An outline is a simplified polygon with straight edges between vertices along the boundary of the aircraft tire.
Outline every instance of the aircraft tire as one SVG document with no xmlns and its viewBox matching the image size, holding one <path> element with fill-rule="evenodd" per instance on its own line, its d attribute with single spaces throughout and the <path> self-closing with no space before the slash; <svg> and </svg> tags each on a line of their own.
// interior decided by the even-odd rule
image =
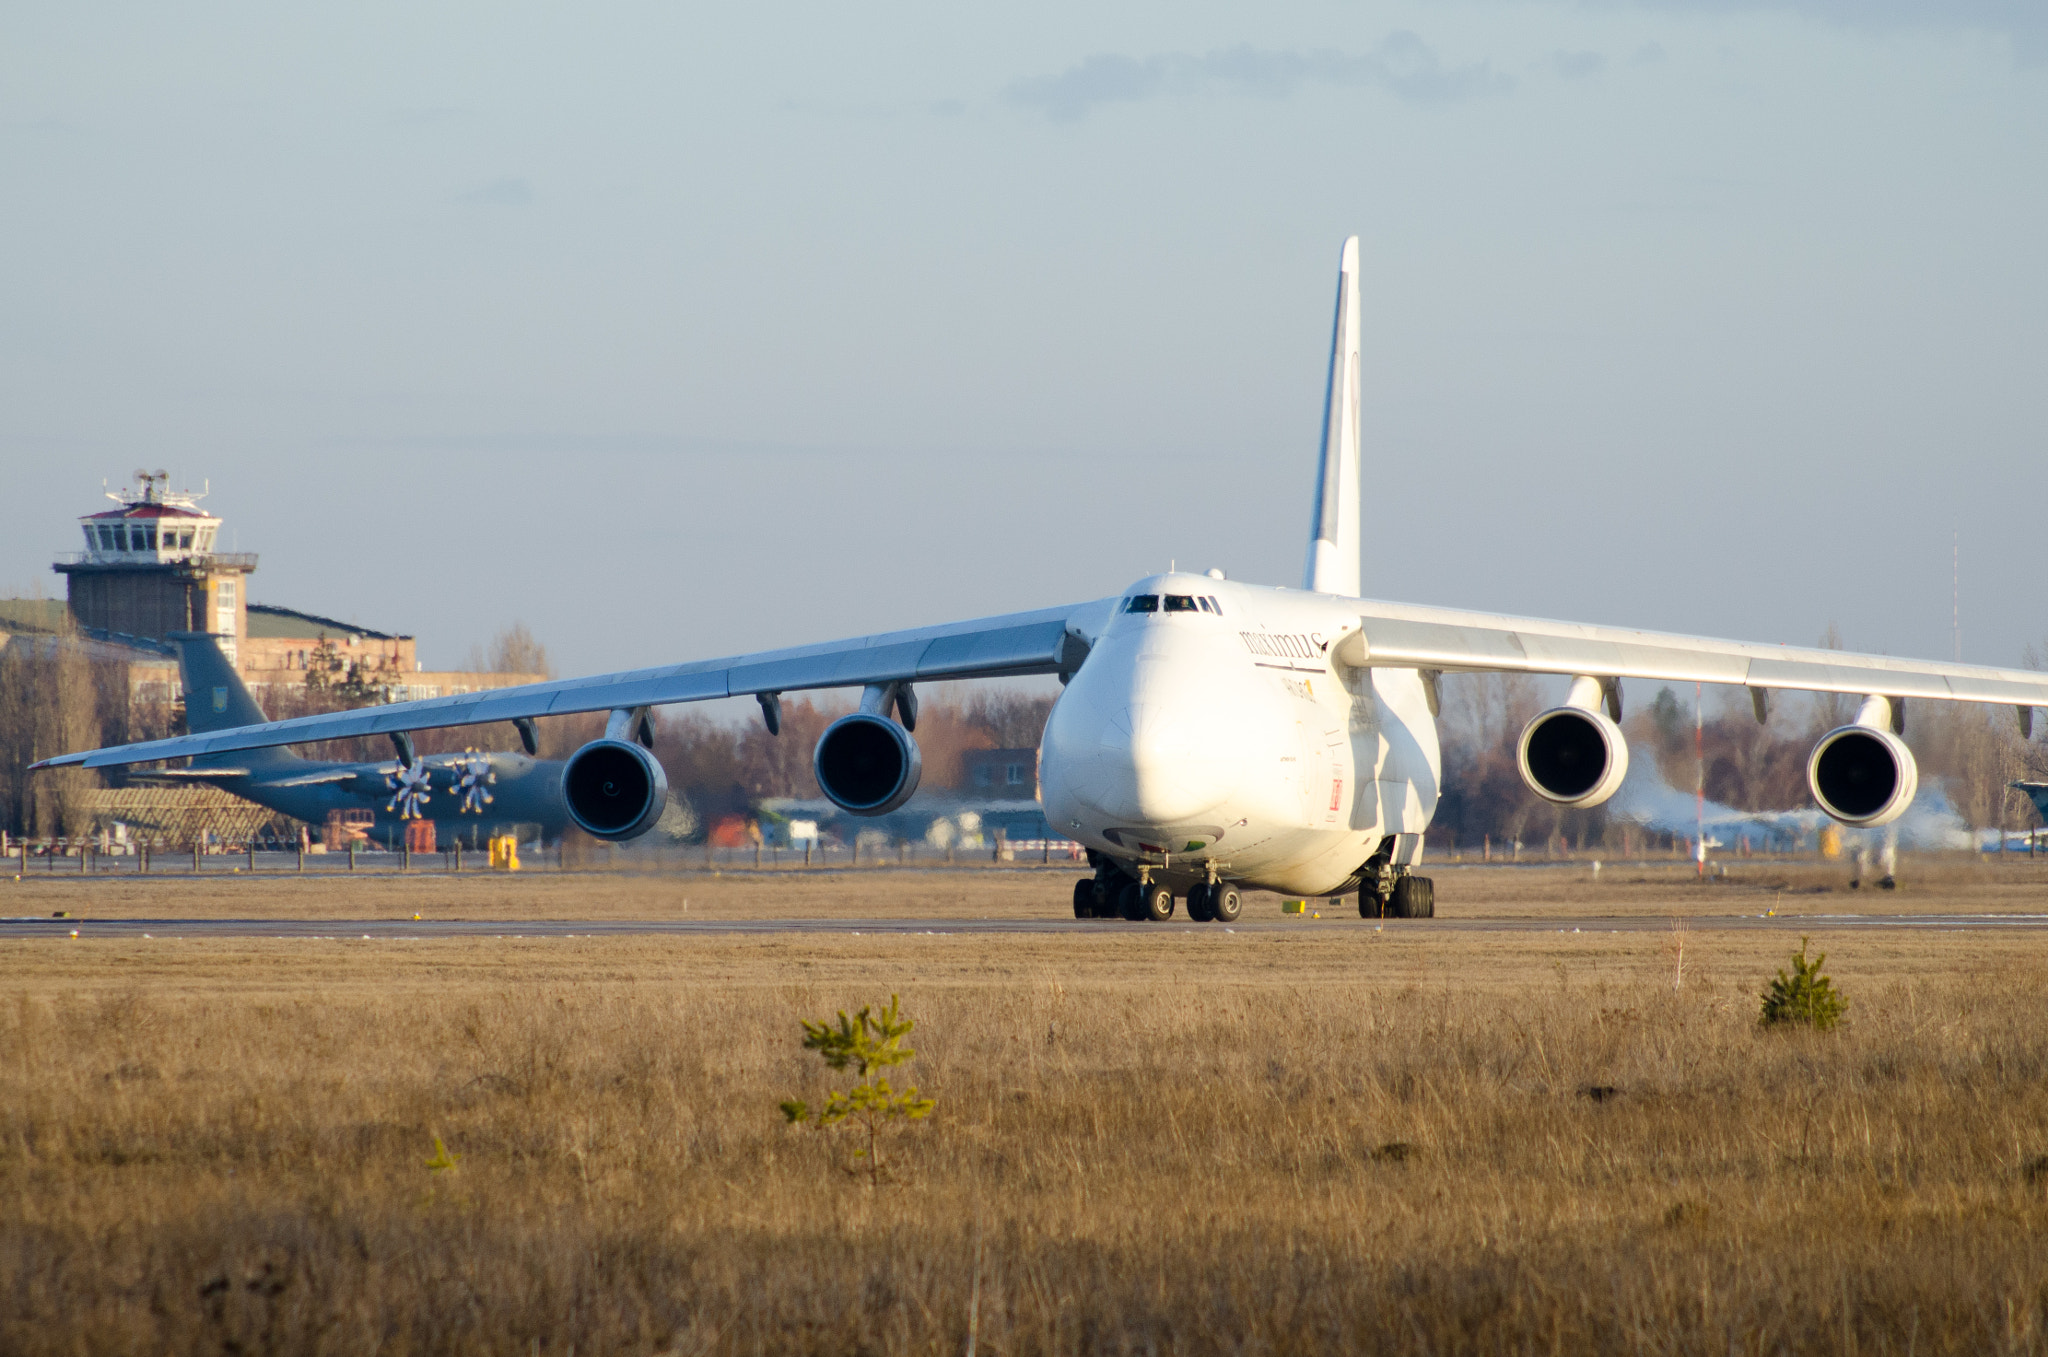
<svg viewBox="0 0 2048 1357">
<path fill-rule="evenodd" d="M 1387 917 L 1389 902 L 1387 898 L 1368 891 L 1361 891 L 1358 900 L 1358 907 L 1361 917 L 1365 919 L 1378 919 Z"/>
<path fill-rule="evenodd" d="M 1174 912 L 1175 900 L 1171 890 L 1165 885 L 1156 882 L 1148 886 L 1139 887 L 1139 897 L 1140 917 L 1145 921 L 1164 922 L 1170 920 Z"/>
<path fill-rule="evenodd" d="M 1227 924 L 1236 922 L 1242 911 L 1242 899 L 1239 891 L 1225 883 L 1219 883 L 1209 894 L 1210 920 Z"/>
<path fill-rule="evenodd" d="M 1211 904 L 1212 890 L 1206 883 L 1199 883 L 1188 891 L 1186 898 L 1186 907 L 1189 920 L 1197 922 L 1208 922 L 1216 918 Z"/>
<path fill-rule="evenodd" d="M 1091 919 L 1096 917 L 1096 905 L 1097 883 L 1093 877 L 1085 877 L 1076 881 L 1073 890 L 1073 910 L 1075 919 Z"/>
<path fill-rule="evenodd" d="M 1119 912 L 1126 921 L 1141 922 L 1145 917 L 1143 910 L 1142 887 L 1134 881 L 1123 886 L 1118 896 Z"/>
<path fill-rule="evenodd" d="M 1389 903 L 1388 916 L 1398 918 L 1433 918 L 1433 880 L 1404 874 L 1397 882 Z"/>
</svg>

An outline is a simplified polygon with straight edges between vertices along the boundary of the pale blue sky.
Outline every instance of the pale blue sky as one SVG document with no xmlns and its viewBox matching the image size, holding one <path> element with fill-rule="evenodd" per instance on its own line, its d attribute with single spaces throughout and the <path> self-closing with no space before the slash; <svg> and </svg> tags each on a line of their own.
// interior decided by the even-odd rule
<svg viewBox="0 0 2048 1357">
<path fill-rule="evenodd" d="M 0 466 L 13 503 L 0 544 L 0 589 L 62 591 L 48 567 L 108 479 L 160 465 L 205 479 L 240 548 L 263 553 L 252 596 L 420 635 L 428 663 L 452 663 L 513 617 L 527 620 L 571 673 L 717 654 L 1108 594 L 1169 560 L 1284 584 L 1299 576 L 1338 243 L 1362 235 L 1369 595 L 1802 643 L 1835 618 L 1852 646 L 1942 657 L 1950 651 L 1950 531 L 1961 528 L 1964 657 L 2005 664 L 2048 631 L 2038 578 L 2048 547 L 2048 9 L 2033 3 L 1473 3 L 1040 7 L 1003 15 L 953 7 L 355 6 L 302 15 L 267 6 L 7 7 L 0 38 Z"/>
</svg>

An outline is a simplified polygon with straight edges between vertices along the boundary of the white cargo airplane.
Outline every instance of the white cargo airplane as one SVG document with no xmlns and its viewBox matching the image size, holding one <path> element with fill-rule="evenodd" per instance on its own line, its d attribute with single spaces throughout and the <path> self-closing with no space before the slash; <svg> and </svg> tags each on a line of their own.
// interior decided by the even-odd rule
<svg viewBox="0 0 2048 1357">
<path fill-rule="evenodd" d="M 408 760 L 411 730 L 609 710 L 606 734 L 569 758 L 561 778 L 571 817 L 598 838 L 629 840 L 651 829 L 666 803 L 666 776 L 650 754 L 649 707 L 753 694 L 771 732 L 778 732 L 782 692 L 862 686 L 860 709 L 829 726 L 814 749 L 814 772 L 825 795 L 852 814 L 881 815 L 904 803 L 919 785 L 915 683 L 1053 674 L 1065 685 L 1042 737 L 1040 772 L 1046 820 L 1085 845 L 1095 874 L 1074 884 L 1076 916 L 1167 920 L 1179 896 L 1197 921 L 1236 919 L 1243 886 L 1314 897 L 1359 892 L 1362 915 L 1430 916 L 1431 883 L 1413 873 L 1439 794 L 1438 681 L 1446 671 L 1569 675 L 1566 703 L 1535 716 L 1518 739 L 1519 771 L 1536 794 L 1565 807 L 1593 806 L 1615 793 L 1627 768 L 1619 682 L 1625 678 L 1747 685 L 1760 720 L 1773 688 L 1862 695 L 1855 722 L 1822 736 L 1808 761 L 1808 782 L 1820 809 L 1847 825 L 1882 825 L 1903 813 L 1918 787 L 1915 763 L 1901 738 L 1905 698 L 2011 703 L 2029 732 L 2033 706 L 2048 705 L 2048 674 L 1720 640 L 1361 599 L 1358 250 L 1355 237 L 1343 245 L 1320 464 L 1304 577 L 1299 589 L 1228 582 L 1219 571 L 1148 576 L 1111 599 L 722 659 L 279 721 L 61 756 L 33 766 L 105 766 L 384 733 Z"/>
</svg>

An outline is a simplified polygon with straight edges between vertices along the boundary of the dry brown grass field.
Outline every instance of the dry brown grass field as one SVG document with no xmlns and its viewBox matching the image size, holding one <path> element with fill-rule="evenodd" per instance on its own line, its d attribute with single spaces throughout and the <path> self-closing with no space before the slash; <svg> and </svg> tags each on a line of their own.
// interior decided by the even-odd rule
<svg viewBox="0 0 2048 1357">
<path fill-rule="evenodd" d="M 1825 1352 L 2034 1352 L 2048 1343 L 2048 934 L 1811 930 L 1852 1007 L 1835 1033 L 1760 1031 L 1756 996 L 1797 938 L 1766 932 L 1466 933 L 1362 924 L 1355 916 L 1251 934 L 1120 925 L 1060 935 L 814 935 L 357 941 L 0 937 L 0 1353 L 766 1353 Z M 790 879 L 597 877 L 0 881 L 0 914 L 406 917 L 430 909 L 521 917 L 662 917 L 679 910 L 791 916 L 1059 914 L 1065 875 L 883 872 Z M 1829 876 L 1701 887 L 1647 870 L 1441 873 L 1443 913 L 1736 913 L 1772 907 L 1988 912 L 2041 909 L 2048 880 L 1960 861 L 1881 896 L 1801 896 Z M 894 994 L 920 1023 L 908 1076 L 939 1101 L 932 1119 L 891 1133 L 879 1189 L 845 1172 L 851 1139 L 782 1124 L 776 1102 L 829 1087 L 797 1021 Z M 455 1167 L 429 1169 L 438 1135 Z"/>
</svg>

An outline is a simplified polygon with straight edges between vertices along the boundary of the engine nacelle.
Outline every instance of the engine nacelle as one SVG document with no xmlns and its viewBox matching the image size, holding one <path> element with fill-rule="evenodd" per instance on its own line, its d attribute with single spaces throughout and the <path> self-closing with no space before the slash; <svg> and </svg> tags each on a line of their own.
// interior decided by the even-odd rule
<svg viewBox="0 0 2048 1357">
<path fill-rule="evenodd" d="M 879 816 L 902 806 L 918 788 L 922 767 L 920 749 L 907 730 L 886 717 L 860 711 L 840 718 L 826 729 L 814 750 L 813 772 L 824 795 L 847 813 L 862 816 Z"/>
<path fill-rule="evenodd" d="M 1546 800 L 1572 809 L 1596 805 L 1610 798 L 1619 789 L 1628 767 L 1628 748 L 1619 726 L 1603 712 L 1565 705 L 1540 713 L 1525 727 L 1517 747 L 1519 772 L 1528 786 Z"/>
<path fill-rule="evenodd" d="M 649 751 L 637 743 L 606 738 L 584 745 L 568 758 L 562 773 L 562 790 L 568 813 L 577 826 L 597 838 L 619 841 L 634 839 L 652 829 L 666 809 L 668 788 L 665 770 Z"/>
<path fill-rule="evenodd" d="M 1834 819 L 1855 827 L 1889 824 L 1905 812 L 1917 792 L 1917 764 L 1905 743 L 1891 731 L 1858 724 L 1837 728 L 1820 738 L 1809 760 L 1807 773 L 1810 790 L 1821 809 Z"/>
</svg>

